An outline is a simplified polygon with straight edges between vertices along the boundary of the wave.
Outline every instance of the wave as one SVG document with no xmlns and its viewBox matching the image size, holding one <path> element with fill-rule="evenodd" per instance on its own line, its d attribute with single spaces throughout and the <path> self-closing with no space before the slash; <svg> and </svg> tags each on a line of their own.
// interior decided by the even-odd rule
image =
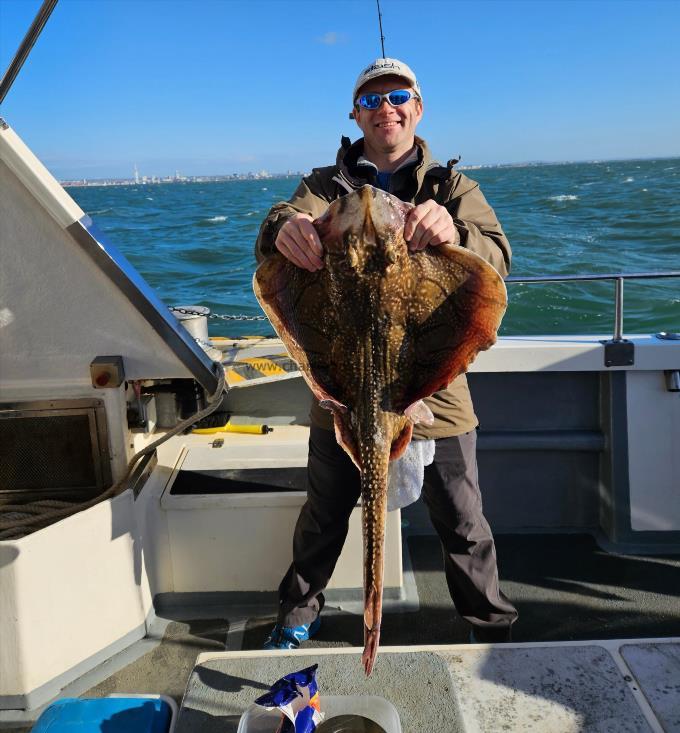
<svg viewBox="0 0 680 733">
<path fill-rule="evenodd" d="M 625 183 L 626 182 L 633 182 L 634 180 L 634 178 L 632 177 L 628 177 L 622 181 Z"/>
<path fill-rule="evenodd" d="M 522 169 L 521 173 L 500 169 L 479 171 L 481 185 L 511 241 L 523 240 L 516 252 L 515 269 L 523 275 L 557 274 L 554 252 L 564 250 L 559 273 L 671 270 L 677 263 L 677 228 L 672 225 L 680 219 L 680 158 L 657 163 L 627 162 Z M 193 187 L 82 187 L 68 190 L 154 288 L 161 292 L 166 302 L 195 302 L 203 297 L 218 312 L 260 312 L 251 290 L 251 278 L 255 263 L 251 250 L 262 217 L 277 200 L 288 200 L 298 182 L 289 178 L 278 181 L 231 181 Z M 504 333 L 608 333 L 612 301 L 611 283 L 564 284 L 546 286 L 512 285 L 511 310 L 504 323 Z M 676 280 L 667 280 L 631 286 L 626 299 L 625 331 L 639 333 L 680 329 L 680 295 Z M 239 334 L 274 333 L 266 322 L 224 322 L 216 320 L 210 324 L 212 333 L 232 337 Z M 222 297 L 220 289 L 223 284 L 232 295 Z M 635 185 L 623 184 L 625 178 L 634 177 Z M 645 221 L 644 233 L 638 222 Z"/>
</svg>

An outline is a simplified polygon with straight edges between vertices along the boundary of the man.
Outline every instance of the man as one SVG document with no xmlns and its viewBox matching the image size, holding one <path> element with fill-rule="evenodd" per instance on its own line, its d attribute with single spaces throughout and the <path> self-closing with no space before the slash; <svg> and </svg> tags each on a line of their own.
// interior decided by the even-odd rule
<svg viewBox="0 0 680 733">
<path fill-rule="evenodd" d="M 423 102 L 418 81 L 409 66 L 395 59 L 378 59 L 360 73 L 354 88 L 352 114 L 364 137 L 353 144 L 344 137 L 335 166 L 316 169 L 303 180 L 289 202 L 274 205 L 262 225 L 255 250 L 259 262 L 277 250 L 299 267 L 313 272 L 323 267 L 323 247 L 311 222 L 324 213 L 331 201 L 368 183 L 415 205 L 405 222 L 404 235 L 411 251 L 448 244 L 461 245 L 480 255 L 504 277 L 509 273 L 511 252 L 509 243 L 477 184 L 453 169 L 453 160 L 446 168 L 433 161 L 425 142 L 414 134 L 423 114 Z M 500 590 L 493 537 L 482 510 L 476 463 L 476 419 L 464 374 L 425 401 L 434 415 L 433 425 L 414 425 L 413 439 L 435 439 L 435 461 L 426 467 L 422 495 L 443 548 L 446 579 L 455 608 L 472 626 L 472 639 L 486 642 L 507 641 L 518 612 Z M 335 440 L 331 415 L 315 401 L 312 407 L 308 465 L 308 497 L 297 522 L 293 543 L 293 562 L 279 588 L 278 620 L 264 648 L 293 649 L 316 633 L 324 601 L 322 593 L 331 576 L 345 540 L 350 515 L 360 495 L 359 471 Z"/>
</svg>

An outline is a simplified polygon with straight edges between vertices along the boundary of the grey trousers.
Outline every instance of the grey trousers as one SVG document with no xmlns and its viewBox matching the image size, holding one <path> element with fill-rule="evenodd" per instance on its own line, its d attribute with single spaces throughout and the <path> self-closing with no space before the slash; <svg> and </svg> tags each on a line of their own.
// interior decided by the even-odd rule
<svg viewBox="0 0 680 733">
<path fill-rule="evenodd" d="M 426 466 L 422 495 L 443 548 L 445 575 L 452 600 L 459 614 L 477 628 L 492 630 L 508 629 L 517 617 L 517 611 L 500 590 L 494 542 L 490 528 L 483 514 L 477 472 L 475 430 L 463 435 L 437 440 L 433 464 Z M 333 432 L 311 426 L 308 465 L 308 497 L 300 512 L 293 538 L 293 562 L 280 584 L 278 622 L 286 627 L 312 623 L 324 606 L 323 592 L 332 574 L 347 534 L 349 517 L 360 495 L 360 479 L 358 470 L 336 441 Z"/>
</svg>

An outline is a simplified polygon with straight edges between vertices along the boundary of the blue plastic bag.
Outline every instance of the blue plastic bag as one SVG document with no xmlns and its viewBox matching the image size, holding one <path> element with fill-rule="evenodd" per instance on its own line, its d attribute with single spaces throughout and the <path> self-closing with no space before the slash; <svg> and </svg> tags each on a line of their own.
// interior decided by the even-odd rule
<svg viewBox="0 0 680 733">
<path fill-rule="evenodd" d="M 277 733 L 313 733 L 323 717 L 320 712 L 318 687 L 315 676 L 318 665 L 315 665 L 287 675 L 275 682 L 267 693 L 256 699 L 255 703 L 267 709 L 279 709 L 284 717 Z"/>
</svg>

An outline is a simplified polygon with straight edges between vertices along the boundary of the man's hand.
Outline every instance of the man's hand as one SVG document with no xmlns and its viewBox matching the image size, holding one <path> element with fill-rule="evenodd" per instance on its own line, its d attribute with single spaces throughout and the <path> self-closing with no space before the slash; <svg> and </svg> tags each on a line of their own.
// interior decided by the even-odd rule
<svg viewBox="0 0 680 733">
<path fill-rule="evenodd" d="M 280 230 L 275 241 L 275 247 L 289 260 L 297 266 L 312 272 L 323 268 L 323 248 L 316 230 L 312 224 L 312 217 L 302 213 L 297 213 L 287 220 Z"/>
<path fill-rule="evenodd" d="M 404 238 L 408 243 L 410 252 L 421 250 L 428 246 L 438 246 L 444 244 L 458 245 L 460 241 L 460 236 L 447 209 L 431 199 L 414 207 L 408 215 L 404 228 Z"/>
</svg>

